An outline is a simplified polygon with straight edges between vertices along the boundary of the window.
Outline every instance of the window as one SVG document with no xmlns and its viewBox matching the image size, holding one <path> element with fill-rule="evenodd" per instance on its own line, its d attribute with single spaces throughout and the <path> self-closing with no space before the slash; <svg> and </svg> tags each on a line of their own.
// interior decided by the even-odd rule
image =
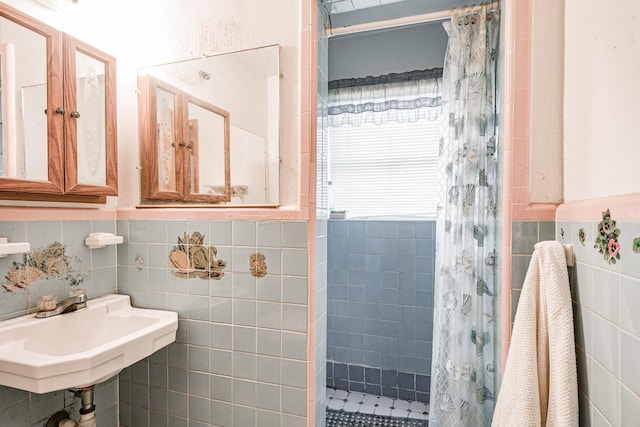
<svg viewBox="0 0 640 427">
<path fill-rule="evenodd" d="M 445 123 L 442 115 L 435 119 L 423 118 L 413 122 L 405 122 L 389 121 L 381 124 L 363 123 L 358 126 L 346 125 L 329 128 L 328 150 L 329 156 L 329 208 L 334 211 L 347 211 L 349 217 L 412 216 L 435 218 L 438 195 L 438 151 L 439 143 Z"/>
</svg>

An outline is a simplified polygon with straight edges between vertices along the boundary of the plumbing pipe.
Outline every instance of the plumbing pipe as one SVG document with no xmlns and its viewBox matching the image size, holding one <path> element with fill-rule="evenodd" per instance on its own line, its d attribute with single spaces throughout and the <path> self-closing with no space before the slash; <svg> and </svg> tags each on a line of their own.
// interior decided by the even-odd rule
<svg viewBox="0 0 640 427">
<path fill-rule="evenodd" d="M 81 415 L 79 423 L 76 425 L 79 427 L 97 427 L 96 420 L 95 412 L 92 412 L 88 414 L 83 414 Z"/>
</svg>

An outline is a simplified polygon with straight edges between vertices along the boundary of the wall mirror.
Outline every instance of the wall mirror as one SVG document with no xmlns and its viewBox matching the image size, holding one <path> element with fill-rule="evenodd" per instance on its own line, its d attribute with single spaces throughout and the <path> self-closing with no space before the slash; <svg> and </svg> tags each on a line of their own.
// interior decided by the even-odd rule
<svg viewBox="0 0 640 427">
<path fill-rule="evenodd" d="M 180 204 L 277 205 L 279 200 L 279 134 L 280 82 L 279 47 L 275 45 L 143 68 L 138 72 L 141 173 L 141 204 Z"/>
<path fill-rule="evenodd" d="M 47 37 L 2 16 L 0 20 L 0 76 L 2 96 L 1 110 L 2 124 L 1 170 L 0 177 L 47 181 L 48 177 L 48 157 L 47 116 L 45 112 L 47 105 Z"/>
</svg>

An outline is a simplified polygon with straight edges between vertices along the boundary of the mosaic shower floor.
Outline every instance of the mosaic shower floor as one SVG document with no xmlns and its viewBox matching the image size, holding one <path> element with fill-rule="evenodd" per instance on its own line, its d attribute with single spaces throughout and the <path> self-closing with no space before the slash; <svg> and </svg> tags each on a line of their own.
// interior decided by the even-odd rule
<svg viewBox="0 0 640 427">
<path fill-rule="evenodd" d="M 429 406 L 420 402 L 411 402 L 404 400 L 378 396 L 357 392 L 349 392 L 327 388 L 327 397 L 328 401 L 327 412 L 327 427 L 341 427 L 345 426 L 362 427 L 427 427 Z"/>
</svg>

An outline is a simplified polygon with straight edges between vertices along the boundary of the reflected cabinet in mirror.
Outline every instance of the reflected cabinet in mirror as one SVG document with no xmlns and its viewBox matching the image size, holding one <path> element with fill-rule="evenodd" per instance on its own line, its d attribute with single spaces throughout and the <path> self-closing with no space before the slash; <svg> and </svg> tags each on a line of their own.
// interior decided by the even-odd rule
<svg viewBox="0 0 640 427">
<path fill-rule="evenodd" d="M 278 205 L 279 189 L 279 93 L 280 87 L 279 46 L 258 48 L 156 66 L 138 70 L 138 85 L 140 94 L 139 111 L 142 203 L 150 205 L 174 204 Z"/>
<path fill-rule="evenodd" d="M 91 202 L 104 203 L 108 195 L 117 195 L 117 163 L 115 97 L 115 58 L 11 8 L 0 5 L 0 92 L 1 96 L 0 198 L 7 199 Z"/>
</svg>

